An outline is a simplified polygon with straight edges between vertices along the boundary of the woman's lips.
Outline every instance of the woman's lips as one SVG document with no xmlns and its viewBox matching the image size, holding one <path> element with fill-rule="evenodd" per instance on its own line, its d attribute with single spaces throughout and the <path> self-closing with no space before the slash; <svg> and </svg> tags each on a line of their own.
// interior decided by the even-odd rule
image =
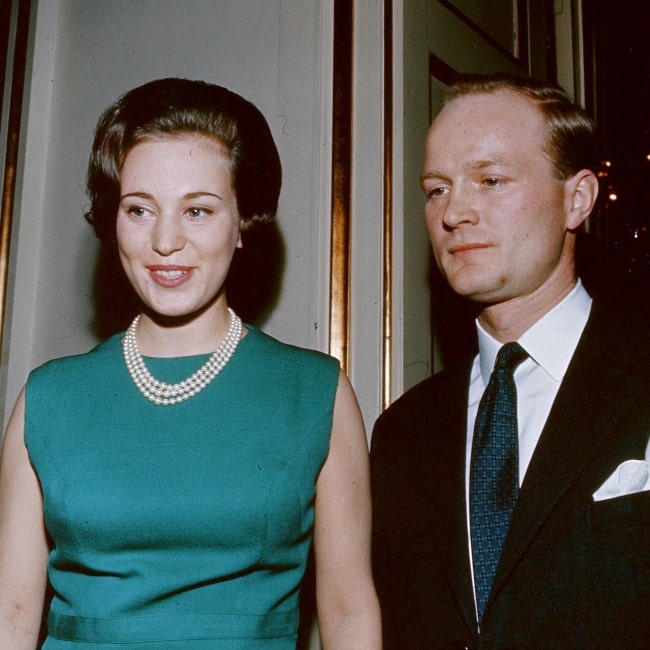
<svg viewBox="0 0 650 650">
<path fill-rule="evenodd" d="M 164 287 L 175 287 L 184 283 L 190 279 L 193 271 L 193 267 L 188 267 L 172 265 L 152 265 L 147 267 L 151 277 L 158 284 Z"/>
</svg>

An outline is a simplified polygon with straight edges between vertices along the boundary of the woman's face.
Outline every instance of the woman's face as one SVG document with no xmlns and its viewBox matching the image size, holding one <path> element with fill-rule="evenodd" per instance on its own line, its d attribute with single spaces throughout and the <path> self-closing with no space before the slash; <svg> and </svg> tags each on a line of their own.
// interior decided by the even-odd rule
<svg viewBox="0 0 650 650">
<path fill-rule="evenodd" d="M 116 226 L 119 255 L 126 274 L 138 295 L 149 309 L 165 317 L 187 317 L 225 302 L 224 284 L 235 249 L 241 245 L 237 201 L 226 165 L 226 154 L 222 146 L 214 140 L 197 135 L 183 135 L 142 140 L 127 153 L 120 175 L 120 198 Z"/>
</svg>

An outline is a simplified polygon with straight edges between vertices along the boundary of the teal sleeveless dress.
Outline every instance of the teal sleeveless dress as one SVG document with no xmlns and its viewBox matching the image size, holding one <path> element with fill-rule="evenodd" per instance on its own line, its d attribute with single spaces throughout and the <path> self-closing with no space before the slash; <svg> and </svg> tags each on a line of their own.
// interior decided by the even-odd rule
<svg viewBox="0 0 650 650">
<path fill-rule="evenodd" d="M 198 395 L 179 405 L 153 406 L 137 390 L 124 367 L 119 334 L 86 354 L 52 361 L 31 373 L 26 390 L 25 437 L 29 455 L 42 486 L 46 527 L 52 543 L 48 571 L 54 594 L 48 618 L 47 650 L 119 649 L 168 650 L 264 648 L 270 650 L 288 650 L 296 647 L 300 588 L 312 539 L 316 480 L 328 454 L 339 368 L 335 360 L 321 353 L 288 346 L 251 327 L 223 372 Z M 170 359 L 145 359 L 153 375 L 168 382 L 182 381 L 207 359 L 207 355 Z"/>
</svg>

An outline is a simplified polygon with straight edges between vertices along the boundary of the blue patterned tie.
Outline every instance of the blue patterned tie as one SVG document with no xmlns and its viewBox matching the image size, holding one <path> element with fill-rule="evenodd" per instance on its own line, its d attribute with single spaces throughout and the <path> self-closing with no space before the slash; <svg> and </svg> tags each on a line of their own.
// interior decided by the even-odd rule
<svg viewBox="0 0 650 650">
<path fill-rule="evenodd" d="M 482 617 L 489 596 L 512 513 L 519 491 L 518 465 L 518 433 L 516 387 L 513 376 L 515 368 L 528 356 L 518 343 L 508 343 L 499 350 L 491 377 L 479 405 L 474 430 L 470 470 L 470 523 L 475 586 L 479 622 Z"/>
</svg>

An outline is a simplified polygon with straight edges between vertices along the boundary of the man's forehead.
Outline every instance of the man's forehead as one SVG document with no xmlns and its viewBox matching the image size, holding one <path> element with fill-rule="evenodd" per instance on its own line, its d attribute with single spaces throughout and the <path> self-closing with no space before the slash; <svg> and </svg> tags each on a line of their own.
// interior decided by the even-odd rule
<svg viewBox="0 0 650 650">
<path fill-rule="evenodd" d="M 453 97 L 444 104 L 439 115 L 460 110 L 470 111 L 489 111 L 494 110 L 502 113 L 503 111 L 528 114 L 537 119 L 544 119 L 538 102 L 533 98 L 510 89 L 496 89 L 484 92 L 479 91 Z"/>
<path fill-rule="evenodd" d="M 486 168 L 500 166 L 503 170 L 527 168 L 543 158 L 552 174 L 552 161 L 549 157 L 546 145 L 548 134 L 547 126 L 541 114 L 533 102 L 512 92 L 500 92 L 476 94 L 456 98 L 447 104 L 432 124 L 425 145 L 422 180 L 428 178 L 446 176 L 452 173 L 474 173 Z"/>
<path fill-rule="evenodd" d="M 544 141 L 547 134 L 546 124 L 540 111 L 533 101 L 508 90 L 500 90 L 489 93 L 480 93 L 454 98 L 444 106 L 432 122 L 429 132 L 429 139 L 436 137 L 448 130 L 455 130 L 456 135 L 471 138 L 473 133 L 486 132 L 509 134 L 516 132 L 532 136 L 539 135 Z"/>
</svg>

